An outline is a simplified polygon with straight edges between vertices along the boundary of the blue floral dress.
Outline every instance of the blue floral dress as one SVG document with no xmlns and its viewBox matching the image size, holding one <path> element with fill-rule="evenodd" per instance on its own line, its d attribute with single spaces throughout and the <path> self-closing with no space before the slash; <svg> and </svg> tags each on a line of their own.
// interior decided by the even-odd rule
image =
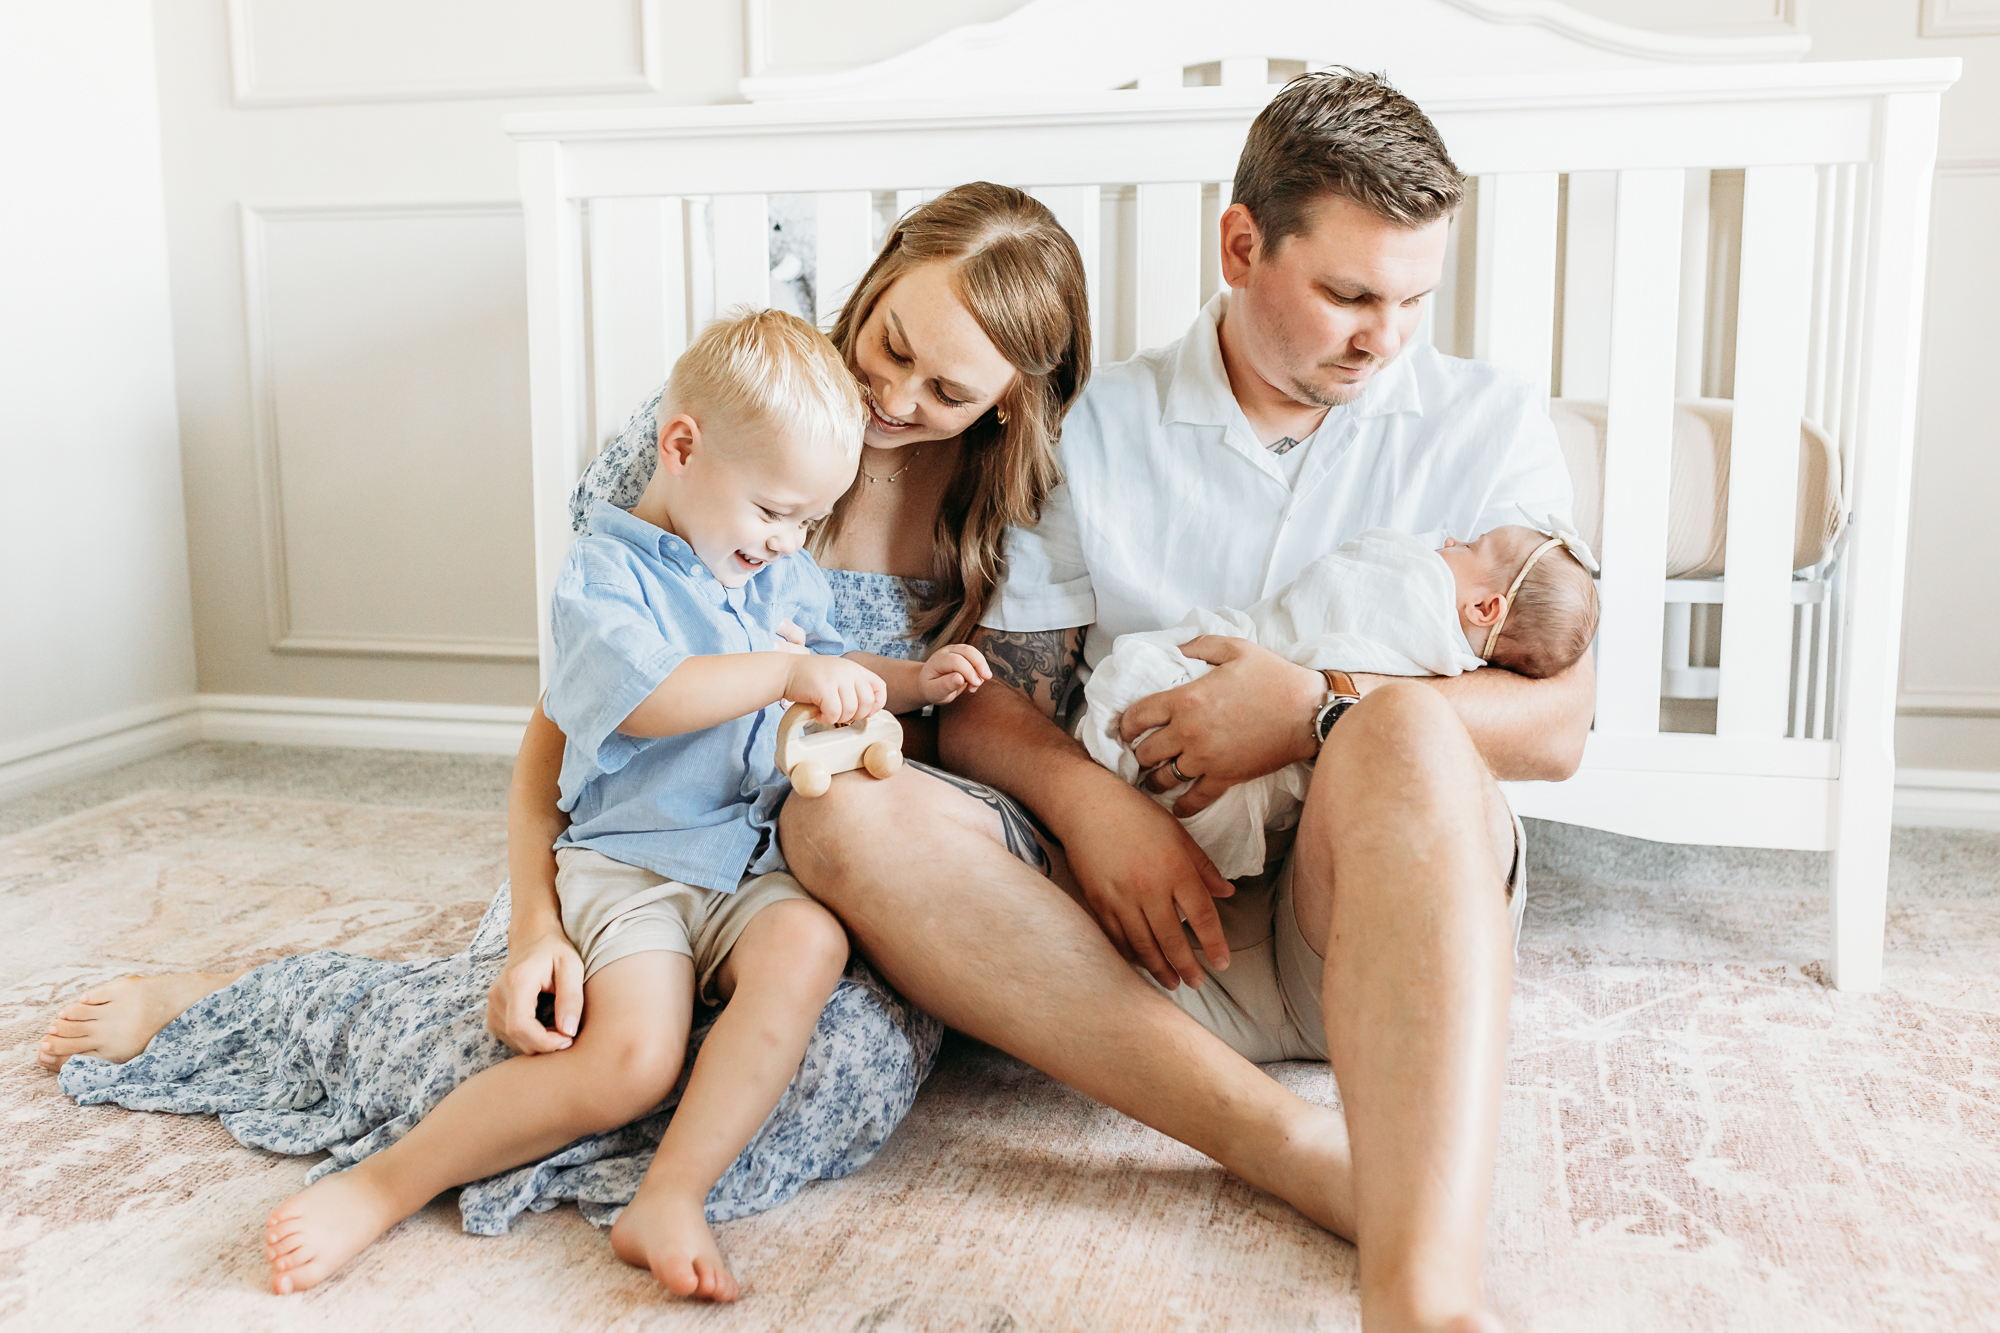
<svg viewBox="0 0 2000 1333">
<path fill-rule="evenodd" d="M 486 1029 L 486 994 L 504 965 L 511 898 L 503 883 L 465 951 L 447 958 L 396 963 L 325 950 L 261 966 L 196 1004 L 164 1028 L 141 1055 L 122 1065 L 80 1055 L 64 1063 L 59 1086 L 81 1104 L 113 1103 L 136 1110 L 218 1114 L 227 1130 L 246 1145 L 288 1154 L 329 1153 L 307 1179 L 343 1168 L 395 1142 L 459 1083 L 511 1055 Z M 942 1026 L 896 995 L 856 958 L 826 1005 L 796 1076 L 758 1134 L 710 1192 L 705 1209 L 712 1222 L 745 1216 L 786 1201 L 812 1180 L 844 1177 L 869 1162 L 904 1117 L 937 1056 Z M 591 1221 L 608 1226 L 634 1194 L 685 1084 L 654 1114 L 619 1130 L 579 1140 L 546 1159 L 473 1183 L 459 1194 L 465 1231 L 500 1235 L 524 1209 L 543 1211 L 573 1198 Z M 855 648 L 893 657 L 919 656 L 923 646 L 908 637 L 911 610 L 931 589 L 924 582 L 849 571 L 828 571 L 836 596 L 836 623 Z M 592 465 L 571 500 L 577 529 L 596 497 L 629 509 L 644 489 L 655 459 L 657 393 Z M 687 1070 L 708 1029 L 702 1025 L 691 1035 Z"/>
</svg>

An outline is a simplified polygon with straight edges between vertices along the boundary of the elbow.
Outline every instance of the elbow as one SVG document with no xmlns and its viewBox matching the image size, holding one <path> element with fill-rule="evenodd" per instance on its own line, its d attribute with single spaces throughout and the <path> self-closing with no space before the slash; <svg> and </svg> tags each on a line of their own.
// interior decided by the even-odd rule
<svg viewBox="0 0 2000 1333">
<path fill-rule="evenodd" d="M 1536 780 L 1554 782 L 1567 780 L 1579 771 L 1584 755 L 1588 731 L 1587 727 L 1572 733 L 1566 733 L 1553 736 L 1541 755 L 1537 756 L 1536 771 L 1532 776 Z"/>
</svg>

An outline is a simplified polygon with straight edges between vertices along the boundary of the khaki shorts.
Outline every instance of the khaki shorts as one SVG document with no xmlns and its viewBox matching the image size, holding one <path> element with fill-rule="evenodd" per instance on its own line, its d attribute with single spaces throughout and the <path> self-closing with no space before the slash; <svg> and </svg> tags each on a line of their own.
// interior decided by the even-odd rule
<svg viewBox="0 0 2000 1333">
<path fill-rule="evenodd" d="M 1184 984 L 1169 992 L 1142 969 L 1139 974 L 1206 1028 L 1254 1064 L 1286 1060 L 1327 1060 L 1328 1049 L 1322 1005 L 1324 958 L 1306 938 L 1296 919 L 1293 894 L 1294 855 L 1288 851 L 1274 870 L 1235 881 L 1237 893 L 1214 901 L 1230 953 L 1230 965 L 1225 972 L 1211 970 L 1191 929 L 1183 928 L 1206 977 L 1199 990 Z M 1514 817 L 1515 856 L 1506 887 L 1517 940 L 1525 898 L 1525 836 L 1519 817 Z"/>
<path fill-rule="evenodd" d="M 584 848 L 566 847 L 557 851 L 557 890 L 564 929 L 583 958 L 585 980 L 611 962 L 642 952 L 665 951 L 689 957 L 694 965 L 698 996 L 708 1006 L 722 1003 L 714 991 L 714 975 L 751 919 L 763 908 L 788 899 L 812 899 L 791 875 L 782 872 L 746 877 L 732 894 L 670 880 L 650 870 L 625 864 Z"/>
</svg>

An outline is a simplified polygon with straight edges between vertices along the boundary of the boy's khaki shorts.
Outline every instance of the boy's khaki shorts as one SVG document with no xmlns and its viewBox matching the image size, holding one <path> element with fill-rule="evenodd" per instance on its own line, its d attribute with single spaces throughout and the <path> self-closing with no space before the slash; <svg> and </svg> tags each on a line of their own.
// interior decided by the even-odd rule
<svg viewBox="0 0 2000 1333">
<path fill-rule="evenodd" d="M 693 961 L 699 999 L 711 1006 L 722 1003 L 714 990 L 714 975 L 751 919 L 764 908 L 786 899 L 811 899 L 793 877 L 782 872 L 746 877 L 732 894 L 672 881 L 650 870 L 625 864 L 584 848 L 567 847 L 558 850 L 556 886 L 564 929 L 582 957 L 585 981 L 608 964 L 636 953 L 660 951 L 682 954 Z"/>
<path fill-rule="evenodd" d="M 1261 875 L 1235 880 L 1236 894 L 1214 900 L 1231 957 L 1227 971 L 1211 970 L 1191 929 L 1183 927 L 1206 978 L 1198 990 L 1184 984 L 1169 992 L 1141 968 L 1140 975 L 1246 1059 L 1259 1064 L 1285 1060 L 1328 1060 L 1328 1049 L 1322 1003 L 1324 960 L 1299 927 L 1294 910 L 1293 879 L 1294 855 L 1288 851 L 1279 864 Z M 1515 817 L 1515 859 L 1507 883 L 1511 915 L 1517 939 L 1526 884 L 1524 829 Z"/>
</svg>

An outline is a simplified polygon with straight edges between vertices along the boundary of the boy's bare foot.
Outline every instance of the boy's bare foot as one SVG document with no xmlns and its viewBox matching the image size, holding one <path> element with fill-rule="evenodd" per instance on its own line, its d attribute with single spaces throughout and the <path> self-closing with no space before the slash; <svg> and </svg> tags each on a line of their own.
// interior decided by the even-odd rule
<svg viewBox="0 0 2000 1333">
<path fill-rule="evenodd" d="M 239 974 L 173 974 L 153 976 L 128 975 L 94 988 L 60 1010 L 37 1049 L 37 1063 L 54 1072 L 72 1055 L 90 1055 L 120 1064 L 140 1054 L 160 1030 L 191 1005 L 243 975 Z"/>
<path fill-rule="evenodd" d="M 272 1269 L 272 1292 L 282 1295 L 303 1292 L 321 1283 L 404 1216 L 408 1211 L 354 1168 L 323 1178 L 281 1205 L 268 1219 L 264 1254 Z"/>
<path fill-rule="evenodd" d="M 649 1191 L 642 1188 L 611 1229 L 611 1244 L 618 1257 L 632 1266 L 649 1269 L 668 1290 L 677 1295 L 727 1303 L 738 1299 L 739 1285 L 727 1268 L 704 1218 L 702 1197 L 684 1198 L 664 1189 Z"/>
</svg>

